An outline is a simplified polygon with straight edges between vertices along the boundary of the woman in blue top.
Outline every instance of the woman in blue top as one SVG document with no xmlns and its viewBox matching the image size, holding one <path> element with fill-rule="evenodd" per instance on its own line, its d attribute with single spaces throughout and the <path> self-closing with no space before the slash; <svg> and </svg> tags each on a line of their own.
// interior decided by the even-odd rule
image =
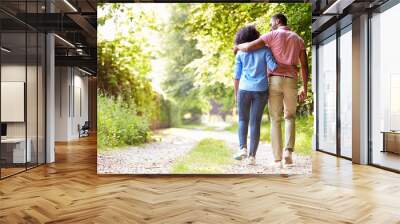
<svg viewBox="0 0 400 224">
<path fill-rule="evenodd" d="M 278 66 L 273 56 L 271 51 L 267 46 L 251 52 L 247 52 L 239 51 L 236 56 L 235 65 L 235 74 L 234 81 L 235 99 L 237 104 L 239 121 L 238 122 L 238 131 L 240 147 L 234 158 L 240 160 L 249 156 L 248 161 L 249 165 L 255 165 L 255 159 L 260 137 L 260 129 L 263 112 L 268 100 L 268 81 L 267 70 L 274 71 Z M 245 26 L 236 33 L 235 40 L 236 45 L 247 42 L 250 42 L 259 38 L 260 34 L 256 29 L 255 26 Z M 250 124 L 250 150 L 248 155 L 247 148 L 247 136 L 249 122 Z"/>
</svg>

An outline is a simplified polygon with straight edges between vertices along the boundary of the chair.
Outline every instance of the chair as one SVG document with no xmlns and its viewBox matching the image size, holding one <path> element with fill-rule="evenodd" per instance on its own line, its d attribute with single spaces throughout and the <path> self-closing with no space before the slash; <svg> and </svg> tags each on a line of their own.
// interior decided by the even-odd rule
<svg viewBox="0 0 400 224">
<path fill-rule="evenodd" d="M 78 123 L 78 126 L 79 138 L 84 137 L 85 137 L 89 136 L 89 132 L 90 126 L 89 121 L 85 121 L 85 122 L 81 127 Z"/>
</svg>

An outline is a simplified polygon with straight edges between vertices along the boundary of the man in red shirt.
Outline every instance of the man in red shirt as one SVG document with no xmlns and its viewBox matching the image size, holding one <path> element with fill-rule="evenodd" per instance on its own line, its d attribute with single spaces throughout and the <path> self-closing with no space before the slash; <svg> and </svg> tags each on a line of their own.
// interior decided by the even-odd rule
<svg viewBox="0 0 400 224">
<path fill-rule="evenodd" d="M 293 165 L 292 154 L 294 149 L 295 141 L 295 121 L 297 102 L 298 98 L 302 103 L 307 97 L 308 64 L 306 51 L 303 39 L 297 34 L 289 29 L 287 25 L 287 19 L 284 14 L 279 13 L 271 17 L 270 23 L 271 31 L 254 41 L 235 46 L 234 51 L 252 51 L 260 48 L 266 46 L 270 48 L 278 64 L 293 65 L 279 68 L 273 72 L 269 72 L 269 108 L 271 120 L 271 142 L 275 159 L 274 166 L 282 167 L 282 155 L 283 153 L 281 127 L 282 115 L 284 111 L 285 127 L 285 152 L 284 150 L 285 165 Z M 297 85 L 298 67 L 299 62 L 301 66 L 303 83 L 303 88 L 298 95 Z"/>
</svg>

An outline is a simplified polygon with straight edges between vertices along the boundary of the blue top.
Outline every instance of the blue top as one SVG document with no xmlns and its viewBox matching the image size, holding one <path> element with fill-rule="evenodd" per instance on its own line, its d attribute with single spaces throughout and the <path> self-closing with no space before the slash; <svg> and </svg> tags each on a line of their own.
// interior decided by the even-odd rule
<svg viewBox="0 0 400 224">
<path fill-rule="evenodd" d="M 239 87 L 240 90 L 253 91 L 266 91 L 268 87 L 267 67 L 271 72 L 277 68 L 277 64 L 272 54 L 271 50 L 267 47 L 264 47 L 251 52 L 247 52 L 239 51 L 236 56 L 235 65 L 235 79 L 240 80 Z"/>
</svg>

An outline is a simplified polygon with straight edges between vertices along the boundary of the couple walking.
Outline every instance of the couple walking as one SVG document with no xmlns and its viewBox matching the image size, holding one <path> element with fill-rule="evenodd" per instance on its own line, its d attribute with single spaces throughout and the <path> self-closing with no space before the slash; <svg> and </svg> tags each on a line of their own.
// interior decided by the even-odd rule
<svg viewBox="0 0 400 224">
<path fill-rule="evenodd" d="M 273 167 L 282 167 L 283 163 L 282 158 L 284 158 L 284 165 L 293 165 L 292 154 L 295 143 L 295 121 L 297 101 L 304 101 L 307 96 L 308 64 L 304 42 L 301 37 L 287 27 L 287 19 L 284 14 L 279 13 L 271 17 L 270 23 L 271 31 L 261 36 L 254 26 L 247 26 L 240 29 L 236 34 L 234 52 L 236 54 L 235 67 L 234 88 L 239 120 L 238 125 L 238 131 L 240 148 L 234 156 L 238 161 L 248 157 L 248 165 L 256 165 L 256 154 L 260 137 L 260 128 L 264 109 L 268 102 L 271 123 L 271 142 L 274 158 Z M 301 66 L 303 83 L 303 88 L 298 95 L 297 85 L 298 67 L 299 62 Z M 283 113 L 285 121 L 285 143 L 283 147 L 282 143 L 281 123 Z M 247 140 L 248 126 L 250 125 L 250 146 L 248 149 Z"/>
</svg>

